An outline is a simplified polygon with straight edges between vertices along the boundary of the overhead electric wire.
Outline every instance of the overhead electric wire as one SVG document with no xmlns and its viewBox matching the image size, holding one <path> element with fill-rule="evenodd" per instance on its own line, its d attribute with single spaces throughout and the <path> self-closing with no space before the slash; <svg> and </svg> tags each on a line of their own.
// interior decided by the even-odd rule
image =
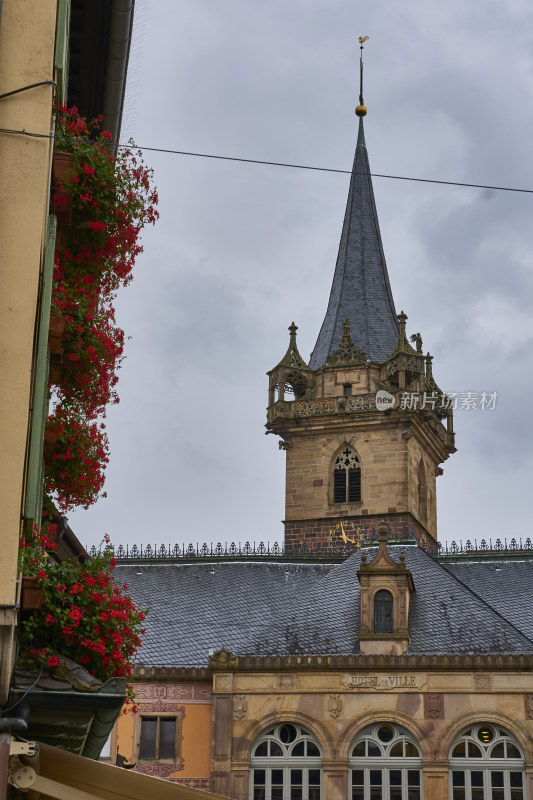
<svg viewBox="0 0 533 800">
<path fill-rule="evenodd" d="M 341 174 L 351 174 L 352 170 L 340 169 L 298 164 L 286 162 L 278 162 L 263 160 L 184 151 L 167 148 L 162 148 L 130 144 L 118 144 L 117 147 L 125 149 L 134 148 L 141 151 L 147 151 L 226 161 L 273 166 L 295 169 Z M 434 184 L 491 190 L 533 194 L 533 189 L 481 184 L 403 176 L 379 173 L 370 173 L 371 177 L 383 178 L 406 181 L 430 183 Z M 54 135 L 29 132 L 24 129 L 18 130 L 0 128 L 0 133 L 15 134 L 38 138 L 54 139 Z"/>
<path fill-rule="evenodd" d="M 352 170 L 338 169 L 281 162 L 277 162 L 201 153 L 160 148 L 146 147 L 139 145 L 134 145 L 136 149 L 150 151 L 206 158 L 232 161 L 307 170 L 346 174 L 351 174 Z M 533 193 L 533 189 L 524 189 L 511 187 L 495 186 L 443 180 L 410 177 L 376 173 L 370 173 L 370 177 L 377 177 L 409 181 L 432 183 L 456 186 L 526 193 Z M 126 147 L 129 145 L 119 145 L 119 147 Z"/>
</svg>

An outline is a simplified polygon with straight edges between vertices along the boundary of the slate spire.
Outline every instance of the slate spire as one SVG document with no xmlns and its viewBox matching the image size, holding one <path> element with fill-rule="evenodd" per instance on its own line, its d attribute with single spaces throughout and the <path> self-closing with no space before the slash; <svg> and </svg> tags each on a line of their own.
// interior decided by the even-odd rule
<svg viewBox="0 0 533 800">
<path fill-rule="evenodd" d="M 371 178 L 362 117 L 366 114 L 366 108 L 361 104 L 356 110 L 359 120 L 358 138 L 338 254 L 327 311 L 309 363 L 313 370 L 325 365 L 329 355 L 340 347 L 343 334 L 343 322 L 348 318 L 354 346 L 364 352 L 368 360 L 384 362 L 397 346 L 399 330 L 382 244 Z"/>
</svg>

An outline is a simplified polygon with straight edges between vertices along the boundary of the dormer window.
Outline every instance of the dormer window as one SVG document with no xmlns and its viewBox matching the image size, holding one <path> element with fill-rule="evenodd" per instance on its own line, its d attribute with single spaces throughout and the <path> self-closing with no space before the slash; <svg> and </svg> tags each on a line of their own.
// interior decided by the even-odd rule
<svg viewBox="0 0 533 800">
<path fill-rule="evenodd" d="M 347 446 L 338 456 L 335 461 L 333 474 L 334 490 L 334 503 L 355 503 L 361 501 L 361 465 L 357 456 L 353 450 Z"/>
<path fill-rule="evenodd" d="M 391 593 L 386 590 L 379 590 L 374 597 L 374 633 L 389 633 L 393 632 L 393 598 Z"/>
<path fill-rule="evenodd" d="M 395 560 L 387 550 L 387 526 L 383 521 L 378 527 L 378 551 L 368 564 L 365 550 L 361 552 L 361 564 L 357 574 L 361 587 L 360 623 L 359 640 L 361 653 L 376 655 L 399 655 L 406 652 L 410 641 L 408 629 L 410 598 L 414 588 L 412 576 L 405 563 L 405 553 L 400 553 L 399 561 Z"/>
</svg>

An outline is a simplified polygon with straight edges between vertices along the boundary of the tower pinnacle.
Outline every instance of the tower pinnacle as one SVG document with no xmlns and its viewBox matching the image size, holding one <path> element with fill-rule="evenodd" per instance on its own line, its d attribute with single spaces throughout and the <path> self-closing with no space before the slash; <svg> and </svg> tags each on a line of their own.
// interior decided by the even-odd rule
<svg viewBox="0 0 533 800">
<path fill-rule="evenodd" d="M 361 52 L 360 67 L 360 104 L 356 110 L 359 121 L 358 137 L 339 249 L 327 311 L 309 363 L 310 368 L 315 370 L 325 365 L 329 355 L 340 347 L 343 334 L 343 321 L 349 319 L 354 346 L 365 353 L 368 360 L 384 363 L 394 350 L 398 341 L 399 328 L 393 301 L 381 239 L 363 127 L 363 118 L 367 111 L 363 103 L 363 67 L 362 54 L 363 44 L 369 37 L 360 37 Z"/>
</svg>

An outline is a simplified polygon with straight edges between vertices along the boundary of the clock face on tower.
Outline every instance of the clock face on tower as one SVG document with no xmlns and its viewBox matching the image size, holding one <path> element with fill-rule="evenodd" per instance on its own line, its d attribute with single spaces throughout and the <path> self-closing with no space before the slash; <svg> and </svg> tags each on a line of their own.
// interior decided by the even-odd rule
<svg viewBox="0 0 533 800">
<path fill-rule="evenodd" d="M 355 522 L 349 521 L 338 521 L 330 530 L 330 541 L 336 541 L 339 539 L 345 544 L 354 544 L 358 548 L 360 547 L 363 541 L 364 535 L 359 526 Z"/>
</svg>

